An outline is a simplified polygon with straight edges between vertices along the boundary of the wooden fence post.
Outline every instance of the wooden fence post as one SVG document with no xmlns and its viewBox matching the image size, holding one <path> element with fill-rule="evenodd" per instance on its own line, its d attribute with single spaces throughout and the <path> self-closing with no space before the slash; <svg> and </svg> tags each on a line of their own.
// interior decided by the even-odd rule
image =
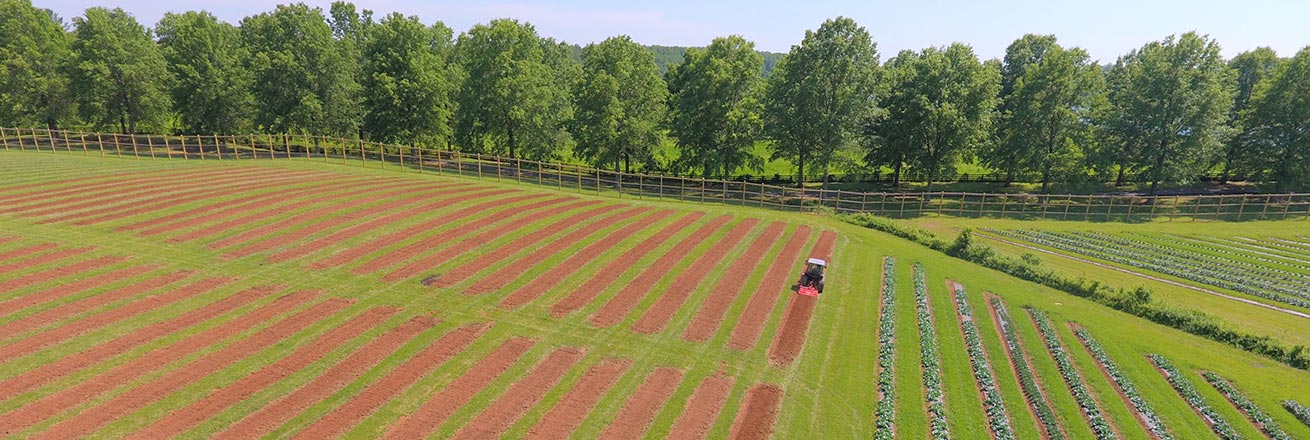
<svg viewBox="0 0 1310 440">
<path fill-rule="evenodd" d="M 63 134 L 66 150 L 70 155 L 73 153 L 71 146 L 71 142 L 69 138 L 67 129 L 60 132 Z M 51 134 L 52 138 L 54 136 L 52 130 Z"/>
<path fill-rule="evenodd" d="M 79 135 L 80 142 L 83 148 L 84 157 L 88 155 L 89 151 L 85 137 L 85 132 L 78 131 Z M 7 145 L 6 148 L 7 150 Z"/>
<path fill-rule="evenodd" d="M 8 143 L 7 134 L 6 136 L 7 129 L 0 127 L 0 144 L 3 144 L 3 148 L 7 151 L 9 150 Z"/>
<path fill-rule="evenodd" d="M 104 148 L 104 144 L 101 133 L 97 132 L 96 134 L 97 142 L 100 152 L 100 156 L 103 157 L 105 156 Z"/>
<path fill-rule="evenodd" d="M 25 147 L 21 134 L 21 129 L 17 127 L 14 128 L 16 136 L 20 149 L 20 151 L 24 151 L 25 153 Z"/>
<path fill-rule="evenodd" d="M 154 152 L 153 140 L 152 136 L 147 135 L 147 145 L 151 152 L 151 160 L 155 159 Z"/>
<path fill-rule="evenodd" d="M 120 138 L 119 134 L 113 134 L 115 150 L 119 158 L 123 157 L 122 156 L 122 147 L 120 142 Z"/>
</svg>

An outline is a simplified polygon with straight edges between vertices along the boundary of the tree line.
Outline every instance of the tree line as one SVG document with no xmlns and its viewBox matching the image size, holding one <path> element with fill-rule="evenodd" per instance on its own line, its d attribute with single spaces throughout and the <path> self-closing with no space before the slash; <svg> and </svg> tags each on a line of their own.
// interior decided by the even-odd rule
<svg viewBox="0 0 1310 440">
<path fill-rule="evenodd" d="M 346 2 L 334 2 L 328 10 L 290 3 L 229 25 L 207 12 L 169 13 L 149 29 L 123 10 L 95 7 L 68 21 L 25 0 L 0 0 L 0 126 L 90 127 L 128 132 L 170 132 L 182 134 L 245 134 L 253 132 L 321 134 L 545 160 L 570 156 L 605 168 L 689 172 L 717 178 L 760 168 L 766 159 L 786 159 L 801 176 L 824 176 L 839 170 L 891 169 L 894 185 L 911 172 L 930 182 L 972 159 L 1005 175 L 1007 183 L 1019 176 L 1036 176 L 1042 187 L 1123 182 L 1126 174 L 1145 176 L 1153 194 L 1161 184 L 1183 183 L 1210 170 L 1231 176 L 1265 175 L 1281 190 L 1298 190 L 1310 184 L 1310 48 L 1287 59 L 1264 47 L 1224 60 L 1216 40 L 1192 32 L 1144 44 L 1108 65 L 1099 65 L 1081 48 L 1061 46 L 1054 35 L 1025 35 L 1009 45 L 1003 60 L 980 60 L 966 43 L 903 51 L 883 62 L 869 31 L 848 17 L 827 20 L 784 55 L 768 59 L 742 36 L 719 37 L 699 48 L 645 47 L 622 35 L 581 47 L 541 36 L 530 23 L 503 18 L 458 33 L 441 23 L 426 26 L 416 17 L 393 13 L 379 18 Z M 680 52 L 677 62 L 656 62 Z M 671 144 L 677 158 L 660 153 Z M 762 142 L 771 156 L 758 154 Z"/>
</svg>

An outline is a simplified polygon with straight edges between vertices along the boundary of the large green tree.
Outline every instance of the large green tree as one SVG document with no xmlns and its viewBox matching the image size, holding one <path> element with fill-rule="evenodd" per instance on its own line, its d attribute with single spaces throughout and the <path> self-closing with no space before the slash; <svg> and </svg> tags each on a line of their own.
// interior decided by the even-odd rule
<svg viewBox="0 0 1310 440">
<path fill-rule="evenodd" d="M 1248 108 L 1258 84 L 1272 75 L 1281 60 L 1272 48 L 1263 47 L 1250 51 L 1241 53 L 1228 62 L 1228 66 L 1236 76 L 1233 103 L 1228 113 L 1228 124 L 1235 132 L 1225 143 L 1223 156 L 1224 170 L 1220 181 L 1225 184 L 1233 173 L 1251 173 L 1258 172 L 1259 152 L 1246 148 L 1251 142 L 1247 139 L 1251 133 L 1243 127 L 1243 115 Z"/>
<path fill-rule="evenodd" d="M 583 51 L 581 76 L 574 92 L 575 118 L 573 122 L 577 154 L 597 165 L 612 164 L 617 171 L 622 163 L 624 171 L 630 171 L 632 162 L 647 162 L 662 139 L 661 123 L 664 117 L 667 88 L 659 73 L 652 53 L 626 36 L 619 36 L 586 46 Z"/>
<path fill-rule="evenodd" d="M 1122 147 L 1114 149 L 1121 154 L 1114 160 L 1122 166 L 1143 171 L 1151 183 L 1150 194 L 1156 194 L 1160 183 L 1185 182 L 1200 174 L 1212 163 L 1210 159 L 1219 151 L 1225 134 L 1227 113 L 1232 103 L 1230 82 L 1234 79 L 1220 54 L 1220 45 L 1207 37 L 1190 32 L 1179 36 L 1171 36 L 1162 41 L 1152 42 L 1120 58 L 1108 79 L 1112 113 L 1107 125 Z"/>
<path fill-rule="evenodd" d="M 1252 150 L 1253 166 L 1270 171 L 1279 190 L 1300 190 L 1310 186 L 1310 47 L 1297 53 L 1294 57 L 1278 66 L 1271 76 L 1257 85 L 1248 109 L 1244 113 L 1243 125 L 1247 127 L 1246 147 Z"/>
<path fill-rule="evenodd" d="M 671 67 L 668 73 L 671 112 L 670 133 L 679 147 L 681 161 L 687 166 L 700 168 L 707 177 L 717 172 L 723 178 L 729 178 L 734 170 L 741 168 L 760 169 L 763 161 L 753 153 L 753 147 L 763 128 L 763 78 L 760 72 L 763 67 L 763 57 L 754 49 L 754 43 L 736 35 L 714 39 L 706 49 L 692 48 L 685 52 L 682 63 Z"/>
<path fill-rule="evenodd" d="M 71 38 L 51 11 L 35 8 L 29 0 L 0 0 L 0 126 L 30 126 L 40 124 L 55 130 L 61 121 L 68 121 L 73 115 L 75 104 L 70 91 L 70 82 L 67 70 L 74 58 L 71 46 Z"/>
<path fill-rule="evenodd" d="M 407 17 L 394 12 L 370 28 L 363 51 L 366 62 L 363 85 L 365 114 L 363 128 L 366 137 L 380 142 L 443 146 L 448 144 L 452 135 L 450 122 L 454 112 L 452 99 L 455 83 L 448 60 L 453 50 L 452 31 L 441 22 L 427 27 L 416 17 Z"/>
<path fill-rule="evenodd" d="M 478 151 L 534 159 L 548 159 L 556 156 L 569 141 L 566 125 L 573 114 L 567 82 L 575 73 L 576 68 L 564 47 L 553 41 L 539 37 L 533 25 L 509 19 L 498 19 L 486 24 L 479 24 L 460 36 L 456 44 L 456 58 L 464 73 L 465 80 L 457 95 L 456 102 L 460 110 L 456 115 L 455 136 L 459 147 L 469 151 Z"/>
<path fill-rule="evenodd" d="M 888 95 L 883 101 L 887 116 L 872 127 L 876 143 L 886 143 L 870 152 L 872 164 L 899 166 L 901 160 L 922 173 L 928 182 L 927 191 L 931 191 L 935 179 L 945 173 L 951 173 L 961 158 L 989 141 L 992 118 L 1000 85 L 998 67 L 980 62 L 969 46 L 957 43 L 945 48 L 929 48 L 919 52 L 904 51 L 888 64 Z"/>
<path fill-rule="evenodd" d="M 815 31 L 807 31 L 801 44 L 792 47 L 789 53 L 775 68 L 768 80 L 765 104 L 766 133 L 773 141 L 773 157 L 789 159 L 797 165 L 798 182 L 803 183 L 809 165 L 818 165 L 826 171 L 835 151 L 852 143 L 860 132 L 860 123 L 878 107 L 874 94 L 879 61 L 876 47 L 867 30 L 850 18 L 839 17 L 825 22 Z"/>
<path fill-rule="evenodd" d="M 183 130 L 193 134 L 229 134 L 246 133 L 251 125 L 254 103 L 251 87 L 253 78 L 245 64 L 249 54 L 240 43 L 240 32 L 235 26 L 220 21 L 210 13 L 193 11 L 180 14 L 167 13 L 158 24 L 155 31 L 169 70 L 175 80 L 172 89 L 173 102 Z"/>
<path fill-rule="evenodd" d="M 279 6 L 273 11 L 245 18 L 241 23 L 242 40 L 251 52 L 251 66 L 254 76 L 254 93 L 257 104 L 255 122 L 264 129 L 273 132 L 301 132 L 345 136 L 356 135 L 361 124 L 360 99 L 361 88 L 355 78 L 353 63 L 333 38 L 332 30 L 325 20 L 322 10 L 299 3 Z"/>
<path fill-rule="evenodd" d="M 86 9 L 84 16 L 75 18 L 75 39 L 73 43 L 77 65 L 73 79 L 74 88 L 80 100 L 79 107 L 83 118 L 101 128 L 117 126 L 120 131 L 135 133 L 139 126 L 158 131 L 165 128 L 171 107 L 168 94 L 170 78 L 166 63 L 150 32 L 122 9 L 95 8 Z"/>
</svg>

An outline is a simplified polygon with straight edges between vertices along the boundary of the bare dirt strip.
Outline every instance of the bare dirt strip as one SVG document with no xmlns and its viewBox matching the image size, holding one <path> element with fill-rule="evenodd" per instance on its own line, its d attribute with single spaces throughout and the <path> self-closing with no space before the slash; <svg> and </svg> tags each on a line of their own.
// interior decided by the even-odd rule
<svg viewBox="0 0 1310 440">
<path fill-rule="evenodd" d="M 563 236 L 552 239 L 537 248 L 536 243 L 525 240 L 515 240 L 502 247 L 503 251 L 495 252 L 498 256 L 502 254 L 514 254 L 525 249 L 531 249 L 531 252 L 507 264 L 491 275 L 482 279 L 467 289 L 466 293 L 475 294 L 484 294 L 494 292 L 520 277 L 525 273 L 549 258 L 580 242 L 588 241 L 588 238 L 599 233 L 604 229 L 626 221 L 636 216 L 648 213 L 650 209 L 645 207 L 628 209 L 596 220 L 570 232 Z M 549 230 L 553 233 L 565 229 L 565 225 L 557 224 L 543 229 L 542 231 Z M 473 272 L 475 269 L 460 272 Z"/>
<path fill-rule="evenodd" d="M 370 341 L 346 358 L 335 364 L 321 374 L 283 398 L 269 403 L 217 434 L 214 438 L 255 438 L 262 437 L 305 410 L 344 388 L 415 337 L 438 322 L 432 317 L 418 316 Z"/>
<path fill-rule="evenodd" d="M 595 313 L 589 317 L 590 322 L 597 327 L 605 327 L 612 326 L 623 320 L 654 288 L 659 281 L 670 273 L 677 264 L 699 245 L 723 227 L 731 220 L 731 216 L 725 215 L 712 220 L 675 245 L 667 252 L 643 270 Z M 607 285 L 597 285 L 589 282 L 579 289 L 594 289 L 598 292 L 606 289 Z"/>
<path fill-rule="evenodd" d="M 1023 380 L 1019 376 L 1019 370 L 1015 365 L 1022 362 L 1030 366 L 1035 365 L 1034 361 L 1024 352 L 1017 353 L 1013 351 L 1001 326 L 1001 320 L 997 311 L 992 303 L 993 299 L 1000 299 L 995 295 L 989 292 L 983 292 L 983 301 L 993 323 L 993 328 L 1007 358 L 1011 375 L 1016 384 L 1023 384 Z M 1036 373 L 1034 368 L 1029 367 L 1033 380 L 1037 385 L 1039 395 L 1033 396 L 1028 394 L 1027 390 L 1021 385 L 1020 388 L 1027 400 L 1027 411 L 1031 417 L 1032 422 L 1039 428 L 1042 438 L 1053 438 L 1047 426 L 1037 415 L 1036 402 L 1044 402 L 1046 406 L 1053 409 L 1049 396 L 1040 376 Z M 1058 433 L 1061 438 L 1069 438 L 1063 426 L 1057 423 Z M 1014 322 L 1010 322 L 1012 332 L 1016 332 L 1015 338 L 1019 338 Z"/>
<path fill-rule="evenodd" d="M 225 298 L 209 305 L 189 311 L 172 319 L 149 325 L 125 335 L 82 351 L 75 352 L 36 369 L 0 382 L 0 401 L 6 400 L 47 383 L 77 372 L 110 358 L 150 342 L 227 313 L 277 291 L 270 288 L 253 288 Z M 178 289 L 182 291 L 193 291 L 197 294 L 209 291 L 236 280 L 212 277 Z"/>
<path fill-rule="evenodd" d="M 465 350 L 468 346 L 490 328 L 491 324 L 471 324 L 450 332 L 370 385 L 345 403 L 329 412 L 295 435 L 295 439 L 310 440 L 340 437 L 377 410 L 381 406 L 406 390 L 457 354 Z"/>
<path fill-rule="evenodd" d="M 352 273 L 361 275 L 389 268 L 437 248 L 441 248 L 438 252 L 424 256 L 384 276 L 384 281 L 392 282 L 422 273 L 422 272 L 447 261 L 499 237 L 546 218 L 598 203 L 594 201 L 577 201 L 571 198 L 554 198 L 514 208 L 516 217 L 504 216 L 495 220 L 479 221 L 472 221 L 427 237 L 377 257 L 353 269 Z M 471 237 L 468 235 L 490 225 L 496 227 Z M 533 211 L 551 206 L 555 207 L 537 212 Z M 568 200 L 572 203 L 558 205 Z"/>
<path fill-rule="evenodd" d="M 16 262 L 4 265 L 0 265 L 0 274 L 4 274 L 17 271 L 22 270 L 72 257 L 90 252 L 96 249 L 95 247 L 84 247 L 78 248 L 65 249 L 37 256 Z"/>
<path fill-rule="evenodd" d="M 681 382 L 683 374 L 681 370 L 668 367 L 659 367 L 649 374 L 628 399 L 623 407 L 598 438 L 605 440 L 620 440 L 642 438 L 651 423 Z"/>
<path fill-rule="evenodd" d="M 367 310 L 299 348 L 294 352 L 227 386 L 213 391 L 202 398 L 184 407 L 172 411 L 166 416 L 130 435 L 129 438 L 144 439 L 172 438 L 181 434 L 231 406 L 248 398 L 322 358 L 343 344 L 384 322 L 399 310 L 387 307 L 378 307 Z"/>
<path fill-rule="evenodd" d="M 392 245 L 399 243 L 423 233 L 457 222 L 468 222 L 470 217 L 486 213 L 491 210 L 504 209 L 512 204 L 539 198 L 546 197 L 546 193 L 521 195 L 488 201 L 464 208 L 454 212 L 426 220 L 399 231 L 376 238 L 308 265 L 308 267 L 315 269 L 323 269 L 340 266 Z M 508 189 L 471 194 L 447 200 L 444 205 L 508 193 Z M 337 238 L 340 234 L 333 234 L 327 238 Z M 415 216 L 420 212 L 409 213 Z M 362 233 L 367 231 L 361 230 L 357 233 Z M 379 222 L 378 226 L 386 225 Z M 281 254 L 272 256 L 278 258 Z M 271 261 L 278 261 L 271 257 Z"/>
<path fill-rule="evenodd" d="M 130 260 L 131 257 L 121 256 L 106 256 L 72 263 L 19 277 L 0 283 L 0 292 L 6 292 L 50 281 L 54 281 Z M 0 316 L 4 316 L 27 307 L 46 301 L 46 297 L 39 295 L 26 295 L 0 303 Z"/>
<path fill-rule="evenodd" d="M 58 248 L 58 245 L 49 243 L 45 243 L 43 244 L 33 245 L 4 253 L 0 253 L 0 262 L 3 262 L 29 256 L 35 254 Z"/>
<path fill-rule="evenodd" d="M 224 369 L 304 330 L 310 326 L 334 315 L 349 307 L 352 301 L 340 298 L 331 298 L 257 332 L 246 338 L 232 343 L 201 358 L 180 367 L 154 380 L 130 390 L 51 427 L 32 438 L 54 440 L 85 437 L 105 425 L 159 400 L 183 388 L 187 385 Z M 83 402 L 79 398 L 75 404 Z"/>
<path fill-rule="evenodd" d="M 749 350 L 756 345 L 774 307 L 781 294 L 787 291 L 786 287 L 794 274 L 791 270 L 797 266 L 804 246 L 811 234 L 811 229 L 806 226 L 801 226 L 796 229 L 783 249 L 770 265 L 765 276 L 751 297 L 733 329 L 727 346 L 739 350 Z"/>
<path fill-rule="evenodd" d="M 617 245 L 625 239 L 634 235 L 647 228 L 651 225 L 673 214 L 672 211 L 662 210 L 644 217 L 610 233 L 577 252 L 564 261 L 544 273 L 539 275 L 523 286 L 506 296 L 499 305 L 503 308 L 509 309 L 516 308 L 534 300 L 557 286 L 574 273 Z"/>
<path fill-rule="evenodd" d="M 71 224 L 81 226 L 96 224 L 128 218 L 136 218 L 158 211 L 167 210 L 181 205 L 233 195 L 237 193 L 252 193 L 268 189 L 289 190 L 302 185 L 321 185 L 339 182 L 340 178 L 324 177 L 259 182 L 233 188 L 225 188 L 199 193 L 185 197 L 175 197 L 158 202 L 146 204 L 134 204 L 132 208 L 126 210 L 116 209 L 112 212 L 96 217 L 85 216 Z M 273 191 L 268 194 L 275 194 L 279 191 Z"/>
<path fill-rule="evenodd" d="M 798 357 L 804 345 L 810 321 L 819 298 L 794 293 L 791 298 L 787 311 L 783 318 L 769 351 L 769 359 L 779 365 L 788 365 Z M 810 255 L 816 258 L 830 259 L 835 245 L 836 234 L 831 231 L 823 231 Z"/>
<path fill-rule="evenodd" d="M 526 440 L 546 440 L 568 438 L 614 384 L 618 381 L 631 365 L 631 360 L 620 358 L 608 358 L 588 370 L 551 409 L 547 411 L 526 436 Z"/>
<path fill-rule="evenodd" d="M 661 294 L 653 305 L 643 313 L 632 329 L 638 333 L 653 334 L 663 331 L 671 319 L 697 289 L 705 278 L 719 266 L 726 255 L 740 243 L 759 222 L 755 219 L 746 219 L 733 227 L 723 238 L 716 240 L 712 246 L 699 256 L 674 280 L 669 289 Z"/>
<path fill-rule="evenodd" d="M 401 439 L 426 438 L 454 412 L 461 407 L 520 358 L 535 344 L 534 340 L 526 338 L 512 338 L 503 343 L 464 374 L 433 395 L 419 408 L 412 414 L 401 417 L 383 436 L 387 439 Z"/>
<path fill-rule="evenodd" d="M 102 209 L 108 205 L 128 203 L 140 203 L 156 199 L 170 197 L 176 193 L 185 193 L 191 190 L 200 190 L 217 187 L 229 187 L 246 183 L 263 175 L 244 174 L 219 176 L 207 179 L 203 178 L 189 179 L 184 183 L 165 186 L 152 186 L 135 189 L 113 191 L 108 194 L 88 195 L 62 200 L 26 206 L 16 211 L 17 215 L 23 217 L 33 217 L 56 216 L 54 219 L 70 216 L 81 211 L 91 209 Z M 48 222 L 53 219 L 44 219 Z"/>
<path fill-rule="evenodd" d="M 259 208 L 274 205 L 287 204 L 294 200 L 323 193 L 323 188 L 311 186 L 266 194 L 252 198 L 252 200 L 232 206 L 226 207 L 214 213 L 206 215 L 193 216 L 185 220 L 175 221 L 148 228 L 138 229 L 140 235 L 149 236 L 181 230 L 207 224 L 216 220 L 255 210 Z M 358 179 L 354 181 L 340 182 L 334 182 L 334 184 L 345 185 L 352 185 L 367 181 L 364 179 Z"/>
<path fill-rule="evenodd" d="M 225 169 L 189 174 L 181 173 L 165 177 L 124 182 L 99 188 L 78 188 L 46 193 L 27 193 L 1 201 L 6 207 L 0 209 L 0 214 L 18 213 L 48 208 L 73 203 L 80 203 L 109 195 L 122 194 L 125 188 L 132 188 L 135 193 L 143 193 L 150 189 L 168 185 L 229 176 L 247 175 L 249 171 L 242 173 L 234 173 L 229 169 Z"/>
<path fill-rule="evenodd" d="M 704 379 L 693 394 L 669 433 L 669 439 L 680 440 L 700 440 L 705 439 L 712 428 L 722 409 L 734 384 L 733 378 L 723 373 L 719 372 Z"/>
<path fill-rule="evenodd" d="M 769 225 L 759 236 L 753 239 L 743 255 L 733 260 L 727 271 L 714 286 L 709 295 L 696 310 L 696 314 L 681 337 L 693 341 L 707 341 L 715 335 L 722 324 L 725 314 L 740 295 L 748 280 L 756 271 L 767 254 L 780 239 L 785 229 L 785 223 L 775 222 Z M 700 283 L 703 275 L 684 282 L 675 282 L 675 285 L 695 285 Z M 692 267 L 711 267 L 696 265 Z"/>
<path fill-rule="evenodd" d="M 537 404 L 585 354 L 584 349 L 565 347 L 554 351 L 538 364 L 532 372 L 514 384 L 452 438 L 470 440 L 501 437 L 523 414 Z"/>
<path fill-rule="evenodd" d="M 142 275 L 159 269 L 159 266 L 145 265 L 141 266 L 134 266 L 103 273 L 69 283 L 57 285 L 53 287 L 24 295 L 0 303 L 0 317 L 4 317 L 30 307 L 81 293 L 119 281 Z M 17 332 L 6 332 L 2 330 L 9 327 L 9 323 L 0 327 L 0 335 L 12 335 Z"/>
<path fill-rule="evenodd" d="M 729 439 L 764 440 L 771 438 L 783 395 L 783 391 L 775 385 L 762 383 L 752 386 L 747 392 L 729 434 Z"/>
<path fill-rule="evenodd" d="M 1079 338 L 1075 337 L 1088 355 L 1101 373 L 1115 391 L 1121 401 L 1124 402 L 1139 424 L 1149 436 L 1153 439 L 1159 440 L 1160 438 L 1151 427 L 1150 423 L 1120 386 L 1103 363 L 1096 356 L 1088 345 Z M 1080 325 L 1074 322 L 1067 322 L 1066 324 L 1072 331 L 1076 331 L 1082 328 Z"/>
<path fill-rule="evenodd" d="M 228 169 L 220 167 L 196 167 L 180 172 L 176 170 L 155 170 L 124 172 L 98 176 L 80 177 L 35 183 L 25 184 L 20 186 L 4 187 L 0 191 L 14 191 L 12 195 L 0 197 L 0 204 L 10 203 L 14 200 L 26 198 L 39 199 L 31 193 L 40 192 L 45 197 L 55 197 L 67 194 L 75 194 L 105 188 L 114 188 L 130 185 L 147 179 L 164 178 L 173 178 L 182 173 L 203 173 L 217 170 L 222 171 Z"/>
<path fill-rule="evenodd" d="M 131 224 L 118 227 L 117 231 L 149 230 L 158 228 L 190 218 L 195 218 L 213 212 L 239 207 L 269 199 L 283 196 L 293 191 L 311 192 L 309 190 L 322 190 L 318 187 L 312 188 L 298 188 L 262 193 L 252 194 L 231 200 L 202 206 L 188 210 Z M 336 179 L 325 178 L 325 181 L 330 181 L 335 185 L 349 184 L 353 181 L 341 181 L 338 175 Z"/>
<path fill-rule="evenodd" d="M 0 335 L 15 335 L 86 312 L 113 302 L 130 298 L 186 278 L 192 273 L 183 271 L 164 275 L 131 285 L 64 304 L 0 325 Z M 157 270 L 158 266 L 135 266 L 102 274 L 75 282 L 61 285 L 32 295 L 49 295 L 52 299 L 83 292 L 115 282 L 149 273 Z"/>
<path fill-rule="evenodd" d="M 245 314 L 171 345 L 157 349 L 88 379 L 43 397 L 7 414 L 0 415 L 0 426 L 8 426 L 20 430 L 54 416 L 87 400 L 92 399 L 155 370 L 252 328 L 266 323 L 274 318 L 311 299 L 315 295 L 311 293 L 299 293 L 285 296 L 251 313 Z"/>
</svg>

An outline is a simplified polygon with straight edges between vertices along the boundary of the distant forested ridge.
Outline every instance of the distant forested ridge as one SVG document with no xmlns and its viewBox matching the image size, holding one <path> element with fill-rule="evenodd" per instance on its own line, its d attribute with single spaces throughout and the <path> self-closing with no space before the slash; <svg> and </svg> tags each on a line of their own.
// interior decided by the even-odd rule
<svg viewBox="0 0 1310 440">
<path fill-rule="evenodd" d="M 689 47 L 677 46 L 650 45 L 645 47 L 654 55 L 656 64 L 661 74 L 666 73 L 670 66 L 682 63 L 686 52 Z M 762 73 L 764 77 L 768 77 L 774 67 L 787 54 L 774 52 L 756 51 L 763 57 L 763 68 Z"/>
</svg>

